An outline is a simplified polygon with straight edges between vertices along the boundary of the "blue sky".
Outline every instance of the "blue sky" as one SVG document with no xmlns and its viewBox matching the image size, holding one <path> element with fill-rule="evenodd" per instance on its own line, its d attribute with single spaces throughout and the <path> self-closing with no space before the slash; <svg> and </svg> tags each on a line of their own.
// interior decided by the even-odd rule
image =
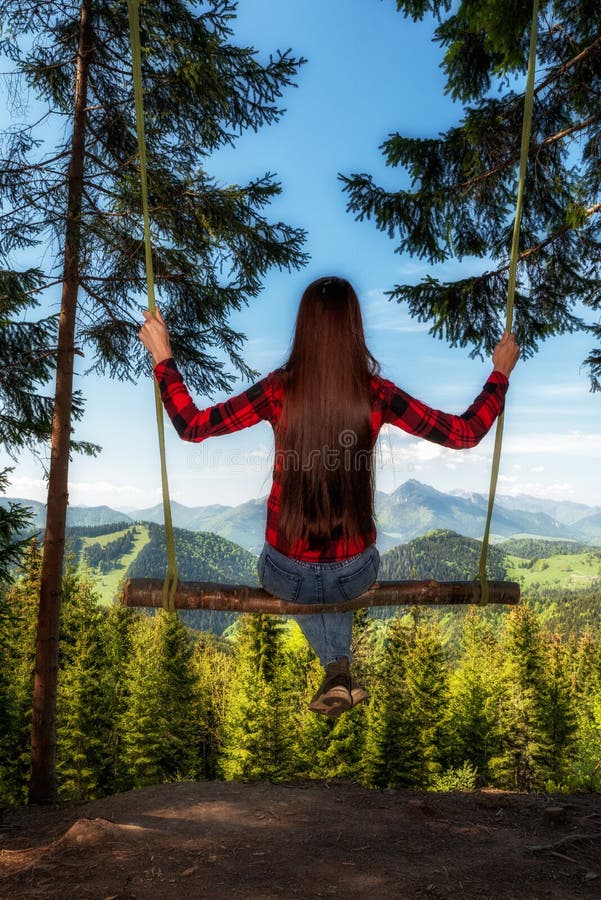
<svg viewBox="0 0 601 900">
<path fill-rule="evenodd" d="M 340 274 L 352 280 L 361 299 L 369 347 L 382 364 L 382 374 L 427 403 L 450 412 L 462 412 L 479 391 L 492 367 L 427 335 L 427 326 L 412 321 L 403 307 L 389 302 L 383 292 L 397 283 L 417 281 L 433 268 L 394 252 L 394 243 L 367 222 L 357 223 L 348 212 L 336 173 L 371 172 L 388 188 L 399 187 L 401 174 L 384 166 L 377 148 L 390 132 L 431 137 L 456 122 L 460 110 L 444 94 L 440 49 L 431 43 L 432 23 L 415 24 L 398 14 L 393 0 L 245 0 L 233 25 L 237 41 L 255 46 L 262 54 L 289 47 L 309 60 L 298 75 L 298 87 L 287 91 L 282 104 L 288 109 L 280 124 L 246 135 L 211 161 L 211 172 L 228 185 L 270 171 L 277 173 L 284 192 L 271 206 L 270 216 L 307 229 L 310 264 L 300 272 L 270 274 L 261 297 L 231 318 L 231 324 L 247 335 L 246 358 L 262 375 L 279 365 L 287 354 L 298 300 L 307 282 L 322 274 Z M 588 380 L 579 367 L 590 348 L 590 337 L 568 335 L 545 342 L 536 358 L 517 364 L 507 401 L 504 451 L 498 490 L 601 504 L 601 487 L 597 474 L 601 443 L 600 397 L 589 393 Z M 102 444 L 103 452 L 97 459 L 75 458 L 71 468 L 70 503 L 140 509 L 161 499 L 151 382 L 119 383 L 85 377 L 86 361 L 78 360 L 77 383 L 87 400 L 86 414 L 76 436 Z M 183 444 L 169 427 L 167 444 L 172 498 L 187 505 L 235 504 L 269 492 L 273 443 L 270 425 L 263 423 L 249 430 L 198 445 Z M 460 453 L 415 440 L 396 429 L 384 431 L 378 446 L 377 486 L 389 492 L 408 478 L 416 478 L 438 488 L 487 491 L 493 440 L 492 433 L 474 450 Z M 39 461 L 25 454 L 15 467 L 10 495 L 45 500 L 45 482 Z M 435 269 L 445 279 L 470 270 L 470 263 L 451 262 Z M 223 399 L 225 395 L 196 398 L 201 408 Z M 50 307 L 57 308 L 59 293 L 49 297 Z"/>
</svg>

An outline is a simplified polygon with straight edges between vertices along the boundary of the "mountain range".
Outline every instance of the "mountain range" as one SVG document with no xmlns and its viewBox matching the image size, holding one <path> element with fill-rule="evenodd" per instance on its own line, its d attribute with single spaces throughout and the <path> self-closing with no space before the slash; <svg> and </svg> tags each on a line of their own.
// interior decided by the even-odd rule
<svg viewBox="0 0 601 900">
<path fill-rule="evenodd" d="M 484 494 L 462 491 L 446 493 L 411 478 L 388 494 L 377 490 L 375 500 L 379 550 L 384 551 L 433 530 L 451 530 L 468 537 L 481 538 L 484 528 L 488 499 Z M 566 501 L 542 499 L 524 495 L 497 495 L 492 524 L 492 532 L 496 540 L 521 535 L 580 541 L 590 544 L 601 544 L 601 507 Z M 257 555 L 263 546 L 266 509 L 266 496 L 234 506 L 218 505 L 191 507 L 172 502 L 173 523 L 177 527 L 198 532 L 211 532 L 229 540 Z M 153 506 L 124 513 L 106 506 L 69 508 L 67 522 L 68 526 L 90 526 L 124 522 L 162 522 L 162 505 Z M 0 497 L 0 505 L 7 507 L 12 502 L 29 506 L 32 510 L 34 529 L 43 529 L 45 520 L 45 504 L 33 500 Z"/>
</svg>

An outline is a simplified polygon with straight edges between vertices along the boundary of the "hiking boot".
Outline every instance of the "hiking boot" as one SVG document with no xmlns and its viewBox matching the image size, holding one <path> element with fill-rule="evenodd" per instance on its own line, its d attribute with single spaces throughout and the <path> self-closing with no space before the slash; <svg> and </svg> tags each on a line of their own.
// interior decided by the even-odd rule
<svg viewBox="0 0 601 900">
<path fill-rule="evenodd" d="M 354 677 L 350 678 L 351 687 L 350 691 L 351 695 L 353 708 L 362 702 L 367 700 L 369 696 L 365 688 L 358 683 Z"/>
<path fill-rule="evenodd" d="M 349 662 L 347 656 L 329 664 L 326 668 L 324 678 L 317 692 L 309 704 L 309 710 L 332 718 L 336 718 L 351 708 L 353 701 L 351 693 L 351 679 L 349 671 Z"/>
</svg>

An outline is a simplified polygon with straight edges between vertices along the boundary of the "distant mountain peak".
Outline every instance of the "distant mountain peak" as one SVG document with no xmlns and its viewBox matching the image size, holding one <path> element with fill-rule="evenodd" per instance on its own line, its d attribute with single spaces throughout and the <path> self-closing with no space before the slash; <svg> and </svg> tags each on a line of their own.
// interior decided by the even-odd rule
<svg viewBox="0 0 601 900">
<path fill-rule="evenodd" d="M 378 545 L 387 549 L 433 530 L 451 530 L 468 537 L 480 539 L 483 533 L 487 502 L 485 495 L 468 489 L 445 492 L 411 477 L 388 493 L 377 489 L 375 497 Z M 496 540 L 516 535 L 582 541 L 591 544 L 601 543 L 601 508 L 562 500 L 555 501 L 527 496 L 498 495 L 491 529 Z M 188 506 L 176 501 L 172 503 L 174 526 L 196 532 L 211 532 L 232 541 L 256 554 L 264 543 L 267 494 L 233 506 L 218 504 L 202 506 Z M 145 521 L 160 524 L 163 520 L 163 509 L 160 503 L 148 508 L 119 512 L 106 506 L 84 507 L 70 506 L 68 512 L 68 526 L 91 526 L 122 522 Z M 36 530 L 44 528 L 45 504 L 20 498 L 0 498 L 0 505 L 7 507 L 13 501 L 32 508 L 34 515 L 33 525 Z"/>
</svg>

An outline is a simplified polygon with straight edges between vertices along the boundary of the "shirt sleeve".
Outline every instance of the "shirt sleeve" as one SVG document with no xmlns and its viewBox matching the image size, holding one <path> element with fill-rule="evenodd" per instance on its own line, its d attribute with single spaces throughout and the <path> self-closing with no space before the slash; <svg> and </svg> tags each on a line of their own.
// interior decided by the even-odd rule
<svg viewBox="0 0 601 900">
<path fill-rule="evenodd" d="M 501 372 L 495 369 L 488 378 L 481 392 L 466 411 L 460 415 L 449 414 L 430 407 L 406 393 L 390 381 L 381 378 L 381 390 L 383 422 L 392 424 L 411 434 L 441 445 L 458 449 L 475 447 L 487 433 L 497 417 L 503 411 L 505 395 L 509 384 L 508 378 Z"/>
<path fill-rule="evenodd" d="M 159 363 L 154 369 L 164 406 L 180 438 L 192 442 L 200 442 L 212 436 L 223 435 L 249 427 L 263 420 L 273 421 L 272 392 L 272 373 L 243 392 L 224 401 L 202 410 L 196 406 L 173 359 L 170 358 Z"/>
</svg>

